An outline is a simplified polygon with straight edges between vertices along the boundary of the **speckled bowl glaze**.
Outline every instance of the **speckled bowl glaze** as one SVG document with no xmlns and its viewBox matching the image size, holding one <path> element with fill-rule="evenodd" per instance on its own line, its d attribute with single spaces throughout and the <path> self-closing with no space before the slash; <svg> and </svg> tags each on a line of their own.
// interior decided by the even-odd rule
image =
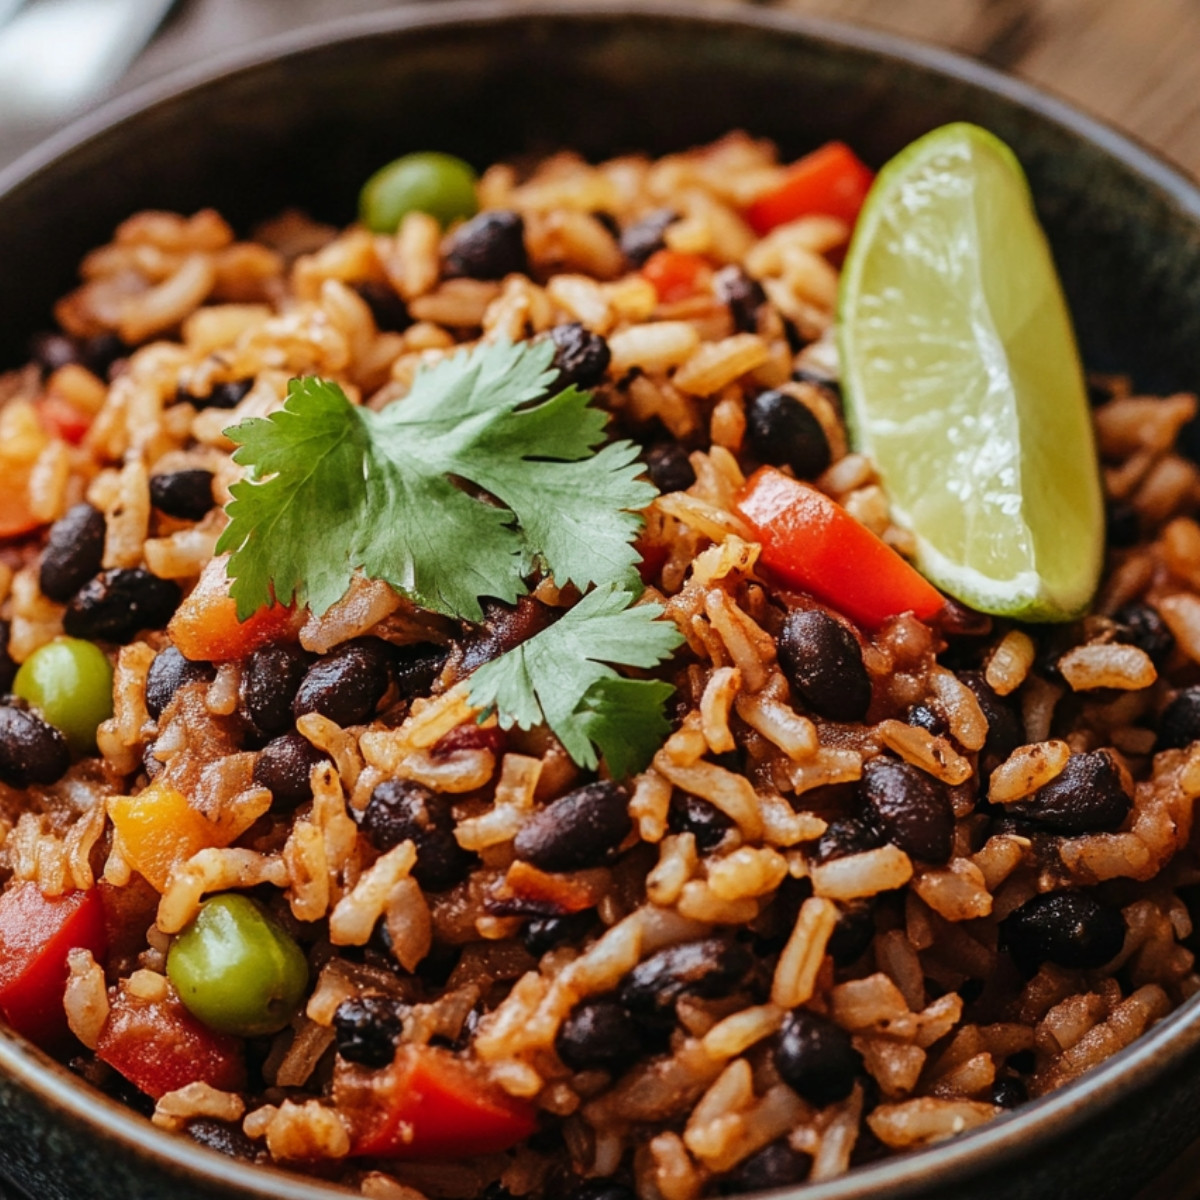
<svg viewBox="0 0 1200 1200">
<path fill-rule="evenodd" d="M 216 206 L 241 225 L 296 203 L 337 224 L 352 218 L 358 186 L 376 166 L 408 150 L 438 147 L 482 164 L 511 155 L 571 146 L 593 158 L 635 148 L 657 153 L 690 146 L 737 126 L 776 139 L 788 157 L 831 137 L 845 138 L 875 165 L 928 128 L 956 118 L 977 121 L 1012 143 L 1026 167 L 1063 276 L 1088 365 L 1131 372 L 1140 387 L 1163 390 L 1200 387 L 1200 192 L 1141 148 L 1045 95 L 974 63 L 883 35 L 749 8 L 681 8 L 652 0 L 559 5 L 497 2 L 408 7 L 304 30 L 138 92 L 89 117 L 0 175 L 0 370 L 21 363 L 28 335 L 46 324 L 53 300 L 71 287 L 79 258 L 136 208 Z M 976 1200 L 1127 1197 L 1200 1132 L 1200 998 L 1077 1084 L 940 1147 L 887 1161 L 796 1192 L 806 1200 L 968 1196 Z M 42 1200 L 263 1198 L 313 1200 L 348 1194 L 321 1184 L 246 1166 L 165 1134 L 84 1085 L 17 1038 L 0 1031 L 0 1167 Z"/>
</svg>

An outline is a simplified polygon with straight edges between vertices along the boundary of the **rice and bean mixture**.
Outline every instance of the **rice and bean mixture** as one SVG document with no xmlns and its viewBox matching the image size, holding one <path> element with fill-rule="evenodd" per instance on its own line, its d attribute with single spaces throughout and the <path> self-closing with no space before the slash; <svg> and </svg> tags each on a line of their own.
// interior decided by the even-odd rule
<svg viewBox="0 0 1200 1200">
<path fill-rule="evenodd" d="M 825 1179 L 880 1156 L 938 1142 L 1065 1084 L 1132 1041 L 1197 989 L 1188 900 L 1200 878 L 1189 837 L 1200 786 L 1200 473 L 1172 447 L 1196 399 L 1138 397 L 1122 379 L 1093 380 L 1094 416 L 1110 510 L 1107 571 L 1092 613 L 1069 626 L 1021 626 L 948 604 L 928 622 L 904 613 L 871 630 L 773 580 L 734 498 L 762 463 L 811 482 L 902 554 L 911 548 L 868 461 L 848 449 L 830 331 L 847 223 L 809 215 L 756 236 L 742 214 L 783 172 L 772 146 L 738 134 L 685 154 L 587 164 L 570 154 L 482 175 L 479 216 L 448 230 L 415 211 L 389 236 L 283 214 L 241 241 L 216 212 L 135 214 L 89 256 L 30 365 L 0 376 L 0 473 L 33 518 L 0 544 L 0 691 L 22 663 L 63 635 L 96 646 L 113 669 L 111 712 L 87 750 L 19 698 L 0 705 L 0 871 L 10 909 L 91 912 L 93 934 L 70 941 L 63 1012 L 28 1016 L 9 989 L 19 948 L 0 922 L 0 994 L 11 1025 L 39 1032 L 79 1076 L 182 1134 L 224 1153 L 334 1179 L 369 1196 L 683 1200 Z M 482 626 L 448 621 L 363 578 L 322 617 L 284 611 L 250 651 L 210 662 L 185 656 L 187 598 L 228 586 L 215 548 L 238 467 L 225 428 L 281 408 L 290 378 L 318 373 L 373 410 L 404 401 L 417 370 L 472 342 L 552 338 L 561 380 L 593 390 L 616 435 L 636 439 L 656 488 L 640 541 L 645 586 L 686 640 L 660 675 L 675 686 L 670 735 L 647 769 L 626 780 L 580 770 L 546 729 L 506 732 L 471 708 L 460 682 L 579 600 L 547 578 L 516 606 L 492 605 Z M 214 895 L 223 916 L 304 986 L 281 1031 L 235 1036 L 185 1010 L 166 971 L 169 950 Z M 663 250 L 699 266 L 682 285 L 645 269 Z"/>
</svg>

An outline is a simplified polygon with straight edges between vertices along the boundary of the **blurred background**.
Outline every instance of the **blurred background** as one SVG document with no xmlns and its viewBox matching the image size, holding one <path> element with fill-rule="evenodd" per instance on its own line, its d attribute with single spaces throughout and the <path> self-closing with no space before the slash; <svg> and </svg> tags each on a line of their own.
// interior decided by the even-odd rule
<svg viewBox="0 0 1200 1200">
<path fill-rule="evenodd" d="M 1194 82 L 1200 51 L 1200 4 L 1195 0 L 693 0 L 714 8 L 748 3 L 838 19 L 897 32 L 970 55 L 1039 84 L 1135 136 L 1195 175 L 1200 175 L 1200 91 Z M 80 111 L 90 109 L 106 97 L 260 37 L 339 16 L 387 7 L 385 0 L 0 0 L 0 165 L 4 165 Z M 586 0 L 559 0 L 565 6 Z"/>
</svg>

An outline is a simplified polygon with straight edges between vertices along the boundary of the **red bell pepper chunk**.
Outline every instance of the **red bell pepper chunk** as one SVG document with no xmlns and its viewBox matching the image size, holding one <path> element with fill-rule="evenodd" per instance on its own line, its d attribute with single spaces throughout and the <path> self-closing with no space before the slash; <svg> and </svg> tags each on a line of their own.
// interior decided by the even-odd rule
<svg viewBox="0 0 1200 1200">
<path fill-rule="evenodd" d="M 876 628 L 889 618 L 909 611 L 924 620 L 942 610 L 946 599 L 900 555 L 823 493 L 770 467 L 763 467 L 749 479 L 739 495 L 737 509 L 754 528 L 762 545 L 760 562 L 788 585 L 807 592 L 866 627 Z"/>
<path fill-rule="evenodd" d="M 355 1107 L 366 1101 L 371 1109 L 350 1152 L 353 1156 L 419 1159 L 492 1153 L 506 1150 L 532 1134 L 537 1124 L 534 1106 L 497 1089 L 449 1051 L 424 1045 L 403 1046 L 386 1072 L 361 1072 L 352 1067 L 335 1078 L 335 1097 L 339 1107 Z M 371 1091 L 369 1097 L 361 1093 L 363 1086 Z"/>
<path fill-rule="evenodd" d="M 707 260 L 698 255 L 664 249 L 656 252 L 647 259 L 641 270 L 642 275 L 654 286 L 660 303 L 670 303 L 687 298 L 700 290 L 711 271 Z"/>
<path fill-rule="evenodd" d="M 210 1030 L 189 1014 L 173 995 L 161 1001 L 134 996 L 123 990 L 110 997 L 110 1012 L 96 1047 L 96 1055 L 154 1100 L 197 1080 L 221 1090 L 238 1091 L 245 1085 L 246 1075 L 241 1040 Z"/>
<path fill-rule="evenodd" d="M 635 548 L 641 556 L 637 569 L 644 585 L 651 586 L 657 579 L 659 574 L 669 558 L 669 550 L 667 546 L 657 542 L 651 542 L 641 534 L 635 542 Z"/>
<path fill-rule="evenodd" d="M 808 215 L 818 214 L 832 216 L 852 224 L 856 219 L 874 179 L 873 172 L 843 143 L 833 140 L 794 163 L 777 186 L 759 197 L 750 205 L 745 214 L 753 230 L 761 236 L 778 226 Z"/>
<path fill-rule="evenodd" d="M 37 404 L 37 416 L 43 427 L 51 434 L 73 445 L 80 444 L 90 428 L 92 417 L 55 392 L 49 392 Z"/>
<path fill-rule="evenodd" d="M 68 971 L 67 952 L 77 948 L 90 950 L 97 961 L 103 962 L 106 954 L 105 913 L 97 889 L 74 890 L 57 897 L 46 898 L 35 883 L 25 882 L 12 887 L 0 897 L 0 1011 L 10 1026 L 39 1046 L 52 1049 L 66 1041 L 70 1033 L 63 1006 Z"/>
</svg>

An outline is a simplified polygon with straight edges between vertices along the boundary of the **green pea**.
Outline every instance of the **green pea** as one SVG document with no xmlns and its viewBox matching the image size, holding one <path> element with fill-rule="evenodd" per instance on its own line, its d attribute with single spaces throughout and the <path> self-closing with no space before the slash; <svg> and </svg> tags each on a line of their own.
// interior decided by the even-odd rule
<svg viewBox="0 0 1200 1200">
<path fill-rule="evenodd" d="M 252 900 L 238 893 L 225 893 L 206 900 L 194 920 L 173 940 L 167 956 L 167 974 L 186 1008 L 207 1026 L 221 1032 L 247 1037 L 275 1033 L 284 1027 L 299 1008 L 307 989 L 308 967 L 304 953 L 291 936 Z"/>
<path fill-rule="evenodd" d="M 360 218 L 367 227 L 376 233 L 393 233 L 406 214 L 413 211 L 425 212 L 437 219 L 444 228 L 456 220 L 473 216 L 477 211 L 476 174 L 469 164 L 451 155 L 435 152 L 421 152 L 407 155 L 393 161 L 373 174 L 360 193 Z"/>
<path fill-rule="evenodd" d="M 80 754 L 95 750 L 97 725 L 113 715 L 113 669 L 105 653 L 91 641 L 67 637 L 60 637 L 33 652 L 20 668 L 13 683 L 13 692 L 39 711 L 45 720 L 64 734 L 73 752 Z"/>
</svg>

